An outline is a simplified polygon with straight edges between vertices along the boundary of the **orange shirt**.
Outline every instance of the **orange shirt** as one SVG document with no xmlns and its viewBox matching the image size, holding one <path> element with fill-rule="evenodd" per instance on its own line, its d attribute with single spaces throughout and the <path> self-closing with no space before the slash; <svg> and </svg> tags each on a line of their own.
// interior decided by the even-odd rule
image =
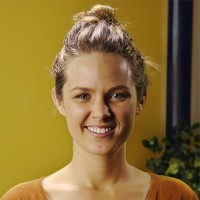
<svg viewBox="0 0 200 200">
<path fill-rule="evenodd" d="M 177 179 L 169 177 L 157 175 L 150 173 L 149 173 L 151 177 L 151 185 L 148 194 L 148 200 L 199 200 L 197 196 L 197 195 L 190 189 L 191 188 L 181 181 Z M 1 199 L 2 200 L 48 200 L 46 193 L 42 186 L 42 182 L 43 178 L 39 179 L 20 184 L 16 186 L 7 192 Z M 134 196 L 133 199 L 134 200 Z"/>
</svg>

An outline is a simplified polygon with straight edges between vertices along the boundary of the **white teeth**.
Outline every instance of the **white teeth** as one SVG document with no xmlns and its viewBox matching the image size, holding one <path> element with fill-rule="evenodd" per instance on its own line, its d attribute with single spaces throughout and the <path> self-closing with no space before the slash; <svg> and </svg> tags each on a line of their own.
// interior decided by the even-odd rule
<svg viewBox="0 0 200 200">
<path fill-rule="evenodd" d="M 91 127 L 87 127 L 87 129 L 95 133 L 102 134 L 109 132 L 113 129 L 111 128 L 103 128 Z"/>
</svg>

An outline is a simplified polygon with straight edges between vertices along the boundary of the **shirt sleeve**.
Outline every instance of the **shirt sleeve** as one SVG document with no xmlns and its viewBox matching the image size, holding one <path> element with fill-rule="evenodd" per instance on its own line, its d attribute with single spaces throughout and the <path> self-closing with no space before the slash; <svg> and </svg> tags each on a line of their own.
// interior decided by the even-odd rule
<svg viewBox="0 0 200 200">
<path fill-rule="evenodd" d="M 199 200 L 199 199 L 196 193 L 186 184 L 182 181 L 178 179 L 170 177 L 152 174 L 151 173 L 152 179 L 152 184 L 148 200 Z"/>
<path fill-rule="evenodd" d="M 22 183 L 12 188 L 4 194 L 0 200 L 47 200 L 47 198 L 45 192 L 42 187 L 41 183 L 41 179 L 37 180 L 36 180 L 28 182 Z"/>
</svg>

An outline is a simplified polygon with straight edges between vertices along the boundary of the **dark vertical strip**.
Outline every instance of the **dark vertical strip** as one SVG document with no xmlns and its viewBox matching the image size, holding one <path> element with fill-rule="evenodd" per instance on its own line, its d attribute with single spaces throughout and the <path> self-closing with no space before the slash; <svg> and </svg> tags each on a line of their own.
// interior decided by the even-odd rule
<svg viewBox="0 0 200 200">
<path fill-rule="evenodd" d="M 190 123 L 190 104 L 191 70 L 191 60 L 192 38 L 192 10 L 193 4 L 192 0 L 169 0 L 168 23 L 168 57 L 167 80 L 167 123 L 167 137 L 173 137 L 173 127 L 181 123 L 185 122 Z"/>
</svg>

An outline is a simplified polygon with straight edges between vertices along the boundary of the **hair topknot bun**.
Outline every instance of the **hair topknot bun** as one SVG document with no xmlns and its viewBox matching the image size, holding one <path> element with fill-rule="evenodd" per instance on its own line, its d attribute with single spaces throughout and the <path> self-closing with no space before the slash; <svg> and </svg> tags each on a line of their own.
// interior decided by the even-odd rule
<svg viewBox="0 0 200 200">
<path fill-rule="evenodd" d="M 115 11 L 112 7 L 105 5 L 98 5 L 100 4 L 93 6 L 91 10 L 84 12 L 79 13 L 74 16 L 75 23 L 76 22 L 80 21 L 91 22 L 98 22 L 102 20 L 110 24 L 115 23 L 117 23 L 117 20 L 115 18 Z"/>
</svg>

